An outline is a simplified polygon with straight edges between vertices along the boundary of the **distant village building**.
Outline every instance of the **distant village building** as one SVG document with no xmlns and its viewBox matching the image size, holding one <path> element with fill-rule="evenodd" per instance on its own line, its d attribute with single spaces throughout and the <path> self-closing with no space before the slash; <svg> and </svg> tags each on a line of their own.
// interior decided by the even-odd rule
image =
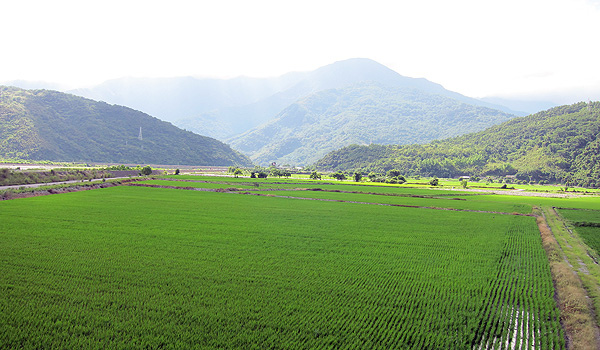
<svg viewBox="0 0 600 350">
<path fill-rule="evenodd" d="M 470 176 L 460 176 L 459 179 L 459 181 L 466 180 L 470 180 Z"/>
</svg>

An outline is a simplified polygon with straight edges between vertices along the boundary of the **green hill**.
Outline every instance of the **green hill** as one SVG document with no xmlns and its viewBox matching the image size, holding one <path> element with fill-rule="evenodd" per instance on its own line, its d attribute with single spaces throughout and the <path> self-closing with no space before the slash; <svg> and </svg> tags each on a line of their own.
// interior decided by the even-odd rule
<svg viewBox="0 0 600 350">
<path fill-rule="evenodd" d="M 12 87 L 0 86 L 0 158 L 15 158 L 36 160 L 132 163 L 187 165 L 235 165 L 250 166 L 251 161 L 222 142 L 179 129 L 171 124 L 129 108 L 95 101 L 55 91 L 43 90 L 25 90 Z M 141 127 L 142 138 L 138 139 Z"/>
<path fill-rule="evenodd" d="M 352 145 L 330 153 L 316 163 L 317 169 L 342 170 L 357 170 L 381 172 L 396 168 L 408 175 L 454 177 L 463 175 L 492 176 L 515 175 L 517 180 L 528 181 L 569 182 L 575 184 L 592 187 L 600 185 L 600 102 L 582 103 L 558 107 L 524 117 L 516 118 L 483 131 L 422 145 L 394 146 L 373 145 L 369 146 Z"/>
<path fill-rule="evenodd" d="M 484 129 L 490 126 L 511 119 L 513 115 L 485 107 L 470 105 L 448 97 L 411 88 L 396 87 L 373 82 L 366 82 L 343 88 L 320 91 L 298 101 L 282 111 L 274 120 L 230 140 L 232 146 L 249 155 L 251 159 L 261 164 L 271 163 L 308 164 L 313 163 L 330 151 L 352 144 L 399 144 L 422 143 L 437 139 L 450 137 Z"/>
</svg>

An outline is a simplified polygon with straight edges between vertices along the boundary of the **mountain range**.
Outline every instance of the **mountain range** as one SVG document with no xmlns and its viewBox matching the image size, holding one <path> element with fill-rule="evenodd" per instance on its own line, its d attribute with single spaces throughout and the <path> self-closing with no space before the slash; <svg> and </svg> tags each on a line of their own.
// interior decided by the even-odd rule
<svg viewBox="0 0 600 350">
<path fill-rule="evenodd" d="M 179 129 L 171 124 L 130 108 L 96 101 L 56 91 L 44 90 L 25 90 L 13 87 L 0 86 L 0 158 L 13 158 L 37 160 L 151 164 L 180 165 L 228 165 L 249 166 L 253 163 L 245 156 L 233 150 L 227 145 L 217 140 Z"/>
<path fill-rule="evenodd" d="M 225 140 L 248 131 L 273 119 L 284 109 L 298 100 L 324 90 L 342 88 L 365 82 L 376 82 L 392 87 L 412 88 L 431 94 L 437 94 L 470 104 L 487 107 L 518 115 L 525 115 L 499 105 L 467 97 L 445 89 L 440 85 L 421 78 L 412 78 L 406 77 L 372 60 L 363 58 L 357 58 L 336 62 L 310 72 L 294 72 L 273 78 L 253 78 L 241 77 L 230 79 L 203 79 L 190 77 L 170 78 L 125 78 L 112 80 L 90 88 L 70 90 L 69 93 L 100 101 L 127 106 L 144 112 L 163 120 L 172 122 L 178 126 L 197 133 Z"/>
<path fill-rule="evenodd" d="M 325 90 L 310 95 L 290 105 L 272 120 L 241 135 L 228 140 L 234 148 L 250 156 L 252 160 L 260 164 L 268 164 L 272 162 L 283 164 L 311 164 L 329 152 L 346 145 L 375 143 L 382 144 L 401 144 L 422 143 L 481 130 L 509 119 L 515 116 L 493 109 L 464 103 L 455 99 L 413 88 L 391 86 L 376 82 L 365 82 L 342 88 Z"/>
<path fill-rule="evenodd" d="M 406 77 L 370 59 L 357 58 L 337 62 L 309 72 L 293 72 L 274 78 L 201 79 L 188 77 L 180 78 L 126 78 L 109 81 L 91 88 L 72 90 L 73 94 L 135 108 L 188 130 L 229 142 L 256 162 L 263 164 L 274 162 L 300 165 L 314 162 L 329 151 L 354 143 L 420 143 L 482 129 L 523 113 L 514 111 L 502 106 L 460 95 L 426 79 Z M 292 128 L 288 123 L 293 119 L 296 124 Z M 303 119 L 295 113 L 311 116 Z"/>
<path fill-rule="evenodd" d="M 263 165 L 273 163 L 299 165 L 311 164 L 329 152 L 353 144 L 418 144 L 478 131 L 527 113 L 512 110 L 501 105 L 510 103 L 523 109 L 540 108 L 550 103 L 521 102 L 497 99 L 480 100 L 464 96 L 423 78 L 406 77 L 370 59 L 356 58 L 333 63 L 310 72 L 294 72 L 272 78 L 260 78 L 206 79 L 189 77 L 169 78 L 125 78 L 112 80 L 90 88 L 71 90 L 69 93 L 87 98 L 88 103 L 97 100 L 116 109 L 121 105 L 143 112 L 187 130 L 226 142 L 249 157 L 251 161 Z M 54 114 L 76 115 L 75 111 L 63 110 Z M 41 83 L 16 82 L 31 86 Z M 237 159 L 234 163 L 248 162 Z M 48 154 L 56 158 L 58 154 Z"/>
<path fill-rule="evenodd" d="M 420 145 L 371 145 L 367 146 L 353 145 L 331 152 L 317 162 L 314 166 L 320 170 L 331 170 L 373 172 L 385 172 L 391 169 L 397 169 L 406 175 L 453 177 L 465 175 L 486 176 L 513 176 L 520 181 L 542 181 L 568 183 L 591 187 L 600 187 L 600 102 L 581 103 L 561 106 L 527 116 L 515 118 L 482 131 Z"/>
</svg>

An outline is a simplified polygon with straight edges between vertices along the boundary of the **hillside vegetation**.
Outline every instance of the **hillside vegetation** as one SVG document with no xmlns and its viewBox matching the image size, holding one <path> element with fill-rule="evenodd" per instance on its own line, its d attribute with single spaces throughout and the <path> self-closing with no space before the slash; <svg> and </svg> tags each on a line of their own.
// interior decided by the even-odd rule
<svg viewBox="0 0 600 350">
<path fill-rule="evenodd" d="M 600 102 L 582 103 L 558 107 L 524 117 L 516 118 L 483 131 L 422 145 L 392 146 L 375 145 L 365 146 L 352 145 L 330 153 L 316 163 L 317 169 L 346 170 L 357 170 L 381 172 L 396 168 L 408 175 L 415 175 L 453 177 L 464 175 L 495 176 L 515 175 L 518 181 L 543 181 L 569 183 L 591 187 L 600 186 Z"/>
<path fill-rule="evenodd" d="M 251 161 L 220 141 L 182 130 L 167 122 L 161 121 L 144 113 L 125 107 L 99 102 L 68 94 L 46 90 L 27 90 L 1 86 L 0 91 L 0 158 L 11 158 L 59 161 L 80 161 L 134 163 L 208 165 L 231 165 L 250 166 Z M 139 139 L 140 127 L 143 138 Z"/>
<path fill-rule="evenodd" d="M 232 146 L 249 155 L 251 159 L 260 164 L 275 162 L 285 164 L 308 164 L 313 163 L 330 151 L 352 144 L 399 144 L 422 143 L 481 130 L 512 118 L 512 115 L 489 108 L 467 104 L 451 98 L 410 88 L 396 87 L 374 82 L 369 82 L 338 89 L 330 89 L 313 94 L 296 102 L 284 110 L 272 121 L 230 140 Z"/>
</svg>

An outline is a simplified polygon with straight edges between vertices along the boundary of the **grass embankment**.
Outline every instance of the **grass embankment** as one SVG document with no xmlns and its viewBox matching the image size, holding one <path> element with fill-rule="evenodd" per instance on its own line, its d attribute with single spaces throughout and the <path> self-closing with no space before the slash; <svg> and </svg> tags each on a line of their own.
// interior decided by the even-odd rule
<svg viewBox="0 0 600 350">
<path fill-rule="evenodd" d="M 583 283 L 594 303 L 596 310 L 600 311 L 600 220 L 600 211 L 596 210 L 583 210 L 561 209 L 554 212 L 560 218 L 566 218 L 562 223 L 563 230 L 565 240 L 569 246 L 567 248 L 570 253 L 569 259 L 576 268 Z M 600 314 L 597 312 L 596 319 L 597 323 L 600 324 Z M 576 263 L 580 264 L 579 268 Z"/>
<path fill-rule="evenodd" d="M 51 185 L 47 185 L 41 184 L 38 186 L 31 187 L 23 186 L 16 188 L 0 189 L 0 200 L 7 200 L 40 196 L 73 192 L 112 187 L 133 182 L 140 182 L 151 179 L 147 177 L 145 178 L 115 179 L 105 179 L 93 181 L 90 180 L 86 181 L 66 183 L 62 183 Z"/>
<path fill-rule="evenodd" d="M 598 324 L 600 320 L 595 310 L 600 310 L 600 268 L 590 255 L 586 246 L 576 233 L 570 230 L 561 219 L 557 212 L 551 207 L 543 207 L 543 216 L 538 219 L 543 244 L 548 256 L 557 294 L 557 301 L 561 310 L 561 321 L 567 333 L 569 349 L 600 349 Z"/>
<path fill-rule="evenodd" d="M 120 185 L 123 181 L 119 180 L 101 180 L 97 181 L 79 182 L 66 184 L 50 185 L 43 185 L 36 187 L 22 187 L 14 189 L 10 188 L 11 189 L 0 190 L 0 200 L 8 200 L 21 198 L 25 198 L 55 194 L 88 190 L 111 187 Z"/>
<path fill-rule="evenodd" d="M 79 180 L 85 180 L 110 177 L 110 173 L 106 171 L 95 169 L 82 169 L 76 170 L 68 169 L 58 169 L 47 171 L 34 171 L 24 172 L 7 169 L 0 169 L 0 186 L 32 184 Z"/>
</svg>

